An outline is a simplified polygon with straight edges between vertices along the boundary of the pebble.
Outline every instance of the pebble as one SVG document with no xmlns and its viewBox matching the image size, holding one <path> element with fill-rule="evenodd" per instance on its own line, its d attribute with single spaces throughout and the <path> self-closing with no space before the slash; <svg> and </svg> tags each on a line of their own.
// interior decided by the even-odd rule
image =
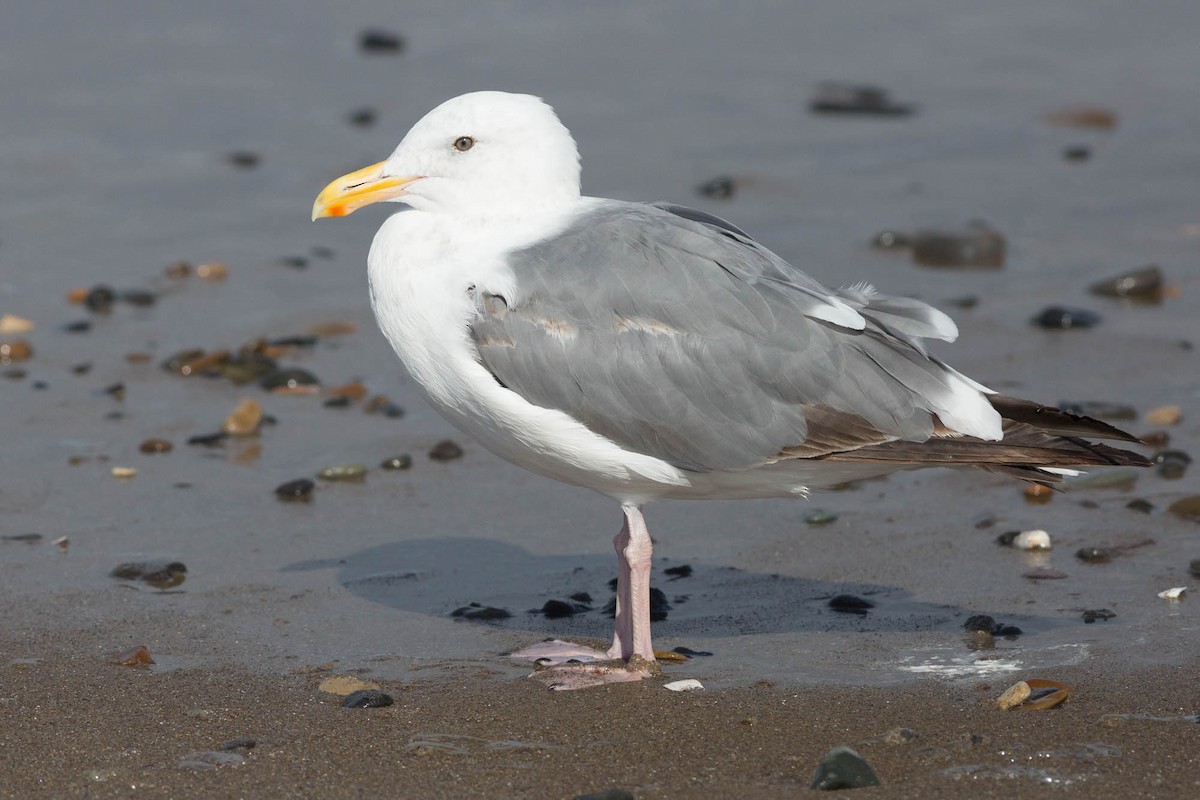
<svg viewBox="0 0 1200 800">
<path fill-rule="evenodd" d="M 1024 681 L 1020 681 L 1010 687 L 997 698 L 996 703 L 1001 710 L 1010 710 L 1022 704 L 1032 694 L 1032 690 L 1029 684 Z"/>
<path fill-rule="evenodd" d="M 177 767 L 183 769 L 212 770 L 221 767 L 230 767 L 239 766 L 245 763 L 246 759 L 243 755 L 232 752 L 208 751 L 202 751 L 187 755 L 177 763 Z"/>
<path fill-rule="evenodd" d="M 868 763 L 852 747 L 840 746 L 832 749 L 822 757 L 810 786 L 811 789 L 830 790 L 849 789 L 880 785 L 880 781 Z"/>
<path fill-rule="evenodd" d="M 34 324 L 32 321 L 21 317 L 6 313 L 0 317 L 0 334 L 16 334 L 27 333 L 33 330 Z"/>
<path fill-rule="evenodd" d="M 709 651 L 698 651 L 682 646 L 674 647 L 671 652 L 684 656 L 687 658 L 696 657 L 708 657 L 713 655 L 713 653 Z"/>
<path fill-rule="evenodd" d="M 1159 592 L 1157 596 L 1166 600 L 1180 600 L 1187 591 L 1187 587 L 1172 587 L 1172 588 Z"/>
<path fill-rule="evenodd" d="M 1117 551 L 1110 548 L 1096 547 L 1085 547 L 1076 551 L 1075 555 L 1081 561 L 1085 563 L 1098 564 L 1107 563 L 1111 561 L 1113 557 L 1117 555 Z"/>
<path fill-rule="evenodd" d="M 1192 495 L 1175 501 L 1167 509 L 1169 513 L 1184 519 L 1196 522 L 1200 522 L 1200 495 Z"/>
<path fill-rule="evenodd" d="M 1073 108 L 1069 108 L 1047 114 L 1045 118 L 1046 122 L 1052 126 L 1104 130 L 1111 130 L 1117 126 L 1117 113 L 1107 108 L 1096 106 L 1081 106 Z"/>
<path fill-rule="evenodd" d="M 66 536 L 60 536 L 53 541 L 52 543 L 59 551 L 64 553 L 68 551 L 70 543 L 70 539 Z"/>
<path fill-rule="evenodd" d="M 294 369 L 277 369 L 269 371 L 262 375 L 260 382 L 261 387 L 270 391 L 301 391 L 308 390 L 315 392 L 321 383 L 313 374 L 305 370 L 292 368 Z"/>
<path fill-rule="evenodd" d="M 351 398 L 344 396 L 335 396 L 327 399 L 323 402 L 323 406 L 329 408 L 348 408 L 351 404 Z"/>
<path fill-rule="evenodd" d="M 1194 576 L 1200 577 L 1200 559 L 1194 559 L 1189 562 L 1189 572 Z M 39 536 L 36 534 L 22 534 L 22 536 Z"/>
<path fill-rule="evenodd" d="M 261 156 L 256 152 L 244 150 L 230 152 L 226 156 L 226 160 L 233 166 L 240 169 L 252 169 L 258 166 L 261 161 Z"/>
<path fill-rule="evenodd" d="M 914 263 L 923 266 L 949 268 L 973 268 L 998 269 L 1004 266 L 1006 255 L 1006 241 L 1004 235 L 981 222 L 976 222 L 959 231 L 926 230 L 915 233 L 911 240 L 911 256 Z"/>
<path fill-rule="evenodd" d="M 250 436 L 256 434 L 263 419 L 263 410 L 260 403 L 253 399 L 242 399 L 223 422 L 220 430 L 232 436 Z"/>
<path fill-rule="evenodd" d="M 397 471 L 411 469 L 413 462 L 411 455 L 406 453 L 385 459 L 380 463 L 380 468 L 389 471 Z"/>
<path fill-rule="evenodd" d="M 704 688 L 701 682 L 695 679 L 683 679 L 664 684 L 662 688 L 675 692 L 682 692 L 686 691 L 699 690 Z"/>
<path fill-rule="evenodd" d="M 92 325 L 91 321 L 85 319 L 71 322 L 64 325 L 63 330 L 68 333 L 84 333 L 90 331 Z"/>
<path fill-rule="evenodd" d="M 1096 312 L 1086 309 L 1057 306 L 1050 306 L 1032 318 L 1031 323 L 1036 326 L 1049 330 L 1088 329 L 1094 327 L 1100 323 L 1102 317 Z"/>
<path fill-rule="evenodd" d="M 345 335 L 353 333 L 357 331 L 357 325 L 352 322 L 347 322 L 336 321 L 332 322 L 320 323 L 310 326 L 309 332 L 320 337 L 327 337 Z"/>
<path fill-rule="evenodd" d="M 229 437 L 229 434 L 223 431 L 219 431 L 211 434 L 201 434 L 192 436 L 188 438 L 186 443 L 189 445 L 213 447 L 220 445 L 223 441 Z"/>
<path fill-rule="evenodd" d="M 111 467 L 111 473 L 113 477 L 121 479 L 131 479 L 137 475 L 137 468 L 118 466 Z"/>
<path fill-rule="evenodd" d="M 914 729 L 903 727 L 899 727 L 888 730 L 882 737 L 883 742 L 890 745 L 901 745 L 910 743 L 920 738 L 919 734 Z"/>
<path fill-rule="evenodd" d="M 147 647 L 140 645 L 131 649 L 115 653 L 109 657 L 110 662 L 120 666 L 147 667 L 156 663 Z"/>
<path fill-rule="evenodd" d="M 148 307 L 154 305 L 157 300 L 157 296 L 152 292 L 145 290 L 136 289 L 132 290 L 125 290 L 119 293 L 118 299 L 124 302 L 137 307 Z"/>
<path fill-rule="evenodd" d="M 11 369 L 4 371 L 3 375 L 6 379 L 13 380 L 23 380 L 27 375 L 27 371 L 23 369 Z"/>
<path fill-rule="evenodd" d="M 1061 571 L 1048 568 L 1036 568 L 1023 573 L 1023 577 L 1033 580 L 1049 580 L 1064 579 L 1068 577 L 1067 573 Z"/>
<path fill-rule="evenodd" d="M 1163 479 L 1174 480 L 1182 478 L 1192 461 L 1191 457 L 1185 452 L 1177 450 L 1168 450 L 1155 455 L 1154 461 L 1158 465 L 1157 472 Z"/>
<path fill-rule="evenodd" d="M 1022 634 L 1022 630 L 1018 627 L 997 622 L 991 615 L 973 615 L 964 622 L 963 628 L 968 631 L 976 631 L 989 633 L 995 636 L 1018 636 Z"/>
<path fill-rule="evenodd" d="M 635 795 L 631 792 L 623 789 L 611 788 L 603 791 L 575 795 L 571 800 L 635 800 Z"/>
<path fill-rule="evenodd" d="M 1115 613 L 1107 609 L 1091 609 L 1082 611 L 1082 618 L 1084 623 L 1088 624 L 1092 624 L 1097 620 L 1106 621 L 1116 617 Z"/>
<path fill-rule="evenodd" d="M 1049 534 L 1045 530 L 1035 529 L 1026 531 L 1017 532 L 1012 536 L 1010 546 L 1016 549 L 1029 551 L 1042 550 L 1050 550 L 1052 546 Z"/>
<path fill-rule="evenodd" d="M 7 541 L 33 543 L 39 541 L 43 538 L 41 534 L 29 532 L 30 533 L 10 534 L 0 536 L 0 539 Z"/>
<path fill-rule="evenodd" d="M 697 187 L 697 191 L 704 196 L 713 199 L 727 200 L 733 198 L 735 191 L 735 182 L 733 178 L 729 176 L 722 175 L 713 178 L 703 183 Z"/>
<path fill-rule="evenodd" d="M 364 681 L 354 676 L 340 675 L 335 675 L 324 678 L 317 687 L 319 691 L 340 696 L 347 696 L 359 691 L 374 690 L 380 690 L 379 684 Z"/>
<path fill-rule="evenodd" d="M 456 459 L 462 457 L 464 453 L 463 449 L 457 444 L 450 440 L 443 440 L 435 445 L 428 453 L 429 458 L 436 461 L 447 461 Z"/>
<path fill-rule="evenodd" d="M 106 313 L 110 311 L 116 300 L 116 294 L 112 288 L 104 285 L 98 285 L 89 290 L 82 300 L 82 303 L 88 310 L 99 313 Z"/>
<path fill-rule="evenodd" d="M 6 365 L 11 363 L 24 361 L 32 357 L 33 349 L 31 345 L 25 340 L 15 340 L 15 341 L 0 343 L 0 364 Z"/>
<path fill-rule="evenodd" d="M 554 599 L 547 601 L 541 608 L 533 613 L 540 613 L 549 619 L 554 619 L 572 616 L 575 614 L 590 610 L 587 606 L 579 603 L 569 603 L 565 601 Z"/>
<path fill-rule="evenodd" d="M 394 705 L 394 699 L 387 693 L 376 690 L 362 690 L 354 692 L 343 699 L 341 706 L 348 708 L 380 708 Z"/>
<path fill-rule="evenodd" d="M 1128 509 L 1147 514 L 1151 513 L 1155 508 L 1153 504 L 1146 500 L 1141 498 L 1135 498 L 1127 503 L 1125 507 Z"/>
<path fill-rule="evenodd" d="M 219 262 L 206 262 L 198 265 L 195 269 L 195 274 L 203 280 L 216 281 L 224 280 L 228 277 L 229 269 L 226 264 Z"/>
<path fill-rule="evenodd" d="M 1091 293 L 1102 296 L 1157 301 L 1163 298 L 1163 276 L 1160 268 L 1156 265 L 1150 265 L 1145 267 L 1094 283 L 1088 288 Z"/>
<path fill-rule="evenodd" d="M 1038 505 L 1048 504 L 1052 499 L 1055 493 L 1054 489 L 1044 484 L 1036 483 L 1030 483 L 1025 485 L 1023 492 L 1024 497 L 1027 503 Z"/>
<path fill-rule="evenodd" d="M 1144 417 L 1146 424 L 1157 426 L 1173 426 L 1178 424 L 1182 418 L 1182 414 L 1180 406 L 1176 405 L 1169 405 L 1158 407 L 1147 412 Z"/>
<path fill-rule="evenodd" d="M 367 393 L 366 387 L 359 381 L 355 381 L 330 389 L 328 393 L 332 397 L 344 397 L 350 400 L 358 401 L 364 398 Z"/>
<path fill-rule="evenodd" d="M 1086 145 L 1071 145 L 1064 148 L 1063 153 L 1063 158 L 1068 161 L 1073 162 L 1081 162 L 1089 160 L 1092 153 L 1091 148 Z"/>
<path fill-rule="evenodd" d="M 111 577 L 124 580 L 139 580 L 159 589 L 165 589 L 172 588 L 181 584 L 186 580 L 187 568 L 181 561 L 151 561 L 147 562 L 128 562 L 120 564 L 109 572 Z"/>
<path fill-rule="evenodd" d="M 192 272 L 192 268 L 191 264 L 185 261 L 180 261 L 169 265 L 164 270 L 164 275 L 169 278 L 174 279 L 180 279 L 188 277 Z"/>
<path fill-rule="evenodd" d="M 226 742 L 219 746 L 217 750 L 226 752 L 233 751 L 248 751 L 254 748 L 258 745 L 258 741 L 251 737 L 239 737 Z"/>
<path fill-rule="evenodd" d="M 362 31 L 359 36 L 359 49 L 364 52 L 375 54 L 398 54 L 404 49 L 405 43 L 402 37 L 395 33 L 377 28 L 370 28 Z"/>
<path fill-rule="evenodd" d="M 360 481 L 364 479 L 367 471 L 365 465 L 358 463 L 346 463 L 325 467 L 316 474 L 318 478 L 329 481 Z"/>
<path fill-rule="evenodd" d="M 817 114 L 840 115 L 883 116 L 893 117 L 912 115 L 916 109 L 914 105 L 898 103 L 892 100 L 887 90 L 878 86 L 834 81 L 824 81 L 818 85 L 809 102 L 810 112 Z"/>
<path fill-rule="evenodd" d="M 486 606 L 473 602 L 466 606 L 455 609 L 449 616 L 478 621 L 485 621 L 505 619 L 512 616 L 508 610 L 501 608 Z"/>
<path fill-rule="evenodd" d="M 808 512 L 804 515 L 804 521 L 810 525 L 823 525 L 831 523 L 837 520 L 839 516 L 835 512 L 823 509 L 815 509 Z"/>
<path fill-rule="evenodd" d="M 886 250 L 898 250 L 911 248 L 912 244 L 912 237 L 900 231 L 888 230 L 884 230 L 874 235 L 871 240 L 871 246 L 877 249 Z"/>
<path fill-rule="evenodd" d="M 863 598 L 850 594 L 839 594 L 829 599 L 827 606 L 831 609 L 838 612 L 865 615 L 869 610 L 875 607 L 873 603 Z"/>
<path fill-rule="evenodd" d="M 676 580 L 689 577 L 693 574 L 693 566 L 685 564 L 666 568 L 663 571 L 665 575 L 671 576 L 671 580 Z"/>
<path fill-rule="evenodd" d="M 306 478 L 302 478 L 283 483 L 275 488 L 274 492 L 278 499 L 288 502 L 307 502 L 311 500 L 312 492 L 315 486 L 314 482 Z"/>
<path fill-rule="evenodd" d="M 144 454 L 163 454 L 168 453 L 174 448 L 170 441 L 159 438 L 150 438 L 143 441 L 139 446 L 139 451 Z"/>
<path fill-rule="evenodd" d="M 377 120 L 377 113 L 375 109 L 370 107 L 361 107 L 352 111 L 347 115 L 347 119 L 350 124 L 359 127 L 368 127 L 374 125 Z"/>
</svg>

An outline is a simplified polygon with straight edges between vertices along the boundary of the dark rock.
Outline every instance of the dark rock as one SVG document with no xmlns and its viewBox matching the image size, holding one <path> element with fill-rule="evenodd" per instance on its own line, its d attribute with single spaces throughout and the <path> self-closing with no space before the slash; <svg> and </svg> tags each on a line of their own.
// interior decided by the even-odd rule
<svg viewBox="0 0 1200 800">
<path fill-rule="evenodd" d="M 871 246 L 876 249 L 887 250 L 897 250 L 908 249 L 912 247 L 912 237 L 902 232 L 891 230 L 884 230 L 874 235 L 871 240 Z"/>
<path fill-rule="evenodd" d="M 157 296 L 152 292 L 145 290 L 125 290 L 118 295 L 121 301 L 137 307 L 148 307 L 154 305 L 157 300 Z"/>
<path fill-rule="evenodd" d="M 735 182 L 732 177 L 723 175 L 713 178 L 698 186 L 697 191 L 702 195 L 708 198 L 726 200 L 732 198 L 735 192 Z"/>
<path fill-rule="evenodd" d="M 589 593 L 585 592 L 577 592 L 571 595 L 569 599 L 577 602 L 590 605 L 593 601 L 593 599 Z"/>
<path fill-rule="evenodd" d="M 1145 499 L 1140 498 L 1136 498 L 1126 503 L 1126 508 L 1143 513 L 1150 514 L 1154 509 L 1154 505 Z"/>
<path fill-rule="evenodd" d="M 876 86 L 828 81 L 819 84 L 809 103 L 810 111 L 817 114 L 859 115 L 864 116 L 908 116 L 915 112 L 914 105 L 896 103 L 891 99 L 887 90 Z"/>
<path fill-rule="evenodd" d="M 1108 563 L 1118 553 L 1110 548 L 1096 547 L 1089 546 L 1077 550 L 1075 554 L 1077 558 L 1085 563 L 1097 564 Z"/>
<path fill-rule="evenodd" d="M 386 693 L 378 690 L 360 690 L 347 695 L 340 704 L 347 708 L 379 708 L 394 705 L 394 699 Z"/>
<path fill-rule="evenodd" d="M 1094 294 L 1111 297 L 1157 301 L 1162 299 L 1163 287 L 1163 276 L 1160 267 L 1156 265 L 1146 266 L 1090 285 L 1090 291 Z"/>
<path fill-rule="evenodd" d="M 611 788 L 602 791 L 576 795 L 570 800 L 635 800 L 635 795 L 631 792 L 623 789 Z"/>
<path fill-rule="evenodd" d="M 317 245 L 310 248 L 310 253 L 313 257 L 326 260 L 334 258 L 335 252 L 333 249 L 326 246 Z"/>
<path fill-rule="evenodd" d="M 1167 508 L 1168 512 L 1183 519 L 1198 522 L 1200 522 L 1200 495 L 1192 495 L 1175 501 Z"/>
<path fill-rule="evenodd" d="M 192 445 L 210 447 L 214 447 L 220 445 L 225 439 L 229 437 L 229 434 L 223 431 L 219 431 L 214 433 L 197 435 L 188 438 L 187 444 Z"/>
<path fill-rule="evenodd" d="M 125 387 L 123 383 L 116 383 L 110 385 L 103 390 L 104 393 L 109 395 L 119 401 L 124 400 L 125 394 Z"/>
<path fill-rule="evenodd" d="M 995 269 L 1004 267 L 1006 255 L 1006 240 L 1002 234 L 981 222 L 976 222 L 959 231 L 926 230 L 915 233 L 912 238 L 911 251 L 913 263 L 924 266 L 950 268 L 974 268 Z"/>
<path fill-rule="evenodd" d="M 451 612 L 451 616 L 476 621 L 484 621 L 505 619 L 511 617 L 511 613 L 505 609 L 481 605 L 473 602 L 466 606 L 458 608 Z"/>
<path fill-rule="evenodd" d="M 163 454 L 168 453 L 173 449 L 173 445 L 167 440 L 159 438 L 151 438 L 143 441 L 139 446 L 139 452 L 146 454 Z"/>
<path fill-rule="evenodd" d="M 677 647 L 671 651 L 688 657 L 705 657 L 712 656 L 714 653 L 707 651 L 698 651 L 682 646 Z"/>
<path fill-rule="evenodd" d="M 459 445 L 450 440 L 443 440 L 435 445 L 429 452 L 429 458 L 436 461 L 447 461 L 456 459 L 463 456 L 463 450 Z"/>
<path fill-rule="evenodd" d="M 1096 312 L 1085 309 L 1050 306 L 1031 319 L 1031 323 L 1041 328 L 1050 330 L 1087 329 L 1096 326 L 1101 320 L 1100 315 Z"/>
<path fill-rule="evenodd" d="M 110 576 L 116 578 L 124 580 L 139 580 L 159 589 L 172 588 L 181 584 L 186 580 L 187 567 L 180 561 L 150 561 L 148 562 L 129 562 L 120 564 L 110 571 Z"/>
<path fill-rule="evenodd" d="M 83 301 L 83 305 L 89 310 L 95 312 L 102 313 L 110 311 L 116 299 L 116 294 L 112 288 L 104 285 L 97 285 L 88 292 Z"/>
<path fill-rule="evenodd" d="M 652 587 L 650 590 L 650 618 L 652 622 L 666 620 L 668 615 L 668 612 L 672 607 L 668 601 L 665 594 L 662 590 Z"/>
<path fill-rule="evenodd" d="M 308 265 L 308 259 L 303 256 L 285 256 L 280 259 L 280 264 L 296 269 L 305 269 Z"/>
<path fill-rule="evenodd" d="M 41 534 L 35 533 L 22 533 L 18 534 L 9 534 L 0 536 L 0 538 L 7 541 L 31 543 L 39 541 L 43 538 Z"/>
<path fill-rule="evenodd" d="M 347 117 L 348 122 L 352 125 L 359 127 L 368 127 L 374 125 L 377 120 L 377 114 L 376 110 L 370 107 L 361 107 L 350 112 Z"/>
<path fill-rule="evenodd" d="M 412 467 L 413 459 L 409 454 L 405 453 L 383 460 L 380 465 L 381 469 L 392 471 L 406 470 Z"/>
<path fill-rule="evenodd" d="M 268 341 L 268 345 L 274 347 L 315 347 L 319 341 L 319 337 L 315 335 L 295 335 L 273 339 Z"/>
<path fill-rule="evenodd" d="M 1091 148 L 1085 145 L 1070 145 L 1063 149 L 1063 158 L 1068 161 L 1075 162 L 1081 162 L 1089 160 L 1091 156 Z"/>
<path fill-rule="evenodd" d="M 362 52 L 376 54 L 398 54 L 404 49 L 405 43 L 402 37 L 392 32 L 375 28 L 371 28 L 362 31 L 359 36 L 359 47 Z"/>
<path fill-rule="evenodd" d="M 1082 618 L 1085 624 L 1091 624 L 1098 620 L 1106 621 L 1115 617 L 1115 613 L 1107 609 L 1090 609 L 1082 612 Z"/>
<path fill-rule="evenodd" d="M 306 386 L 320 386 L 320 381 L 311 373 L 303 369 L 291 368 L 289 369 L 276 369 L 263 374 L 260 380 L 260 386 L 266 390 L 285 389 L 294 389 Z"/>
<path fill-rule="evenodd" d="M 311 479 L 302 478 L 283 483 L 273 491 L 279 500 L 291 502 L 309 502 L 315 485 Z"/>
<path fill-rule="evenodd" d="M 80 375 L 85 375 L 89 373 L 93 367 L 92 362 L 85 362 L 71 366 L 71 371 L 73 374 Z"/>
<path fill-rule="evenodd" d="M 996 543 L 999 545 L 1011 548 L 1016 537 L 1020 535 L 1021 531 L 1012 530 L 1014 531 L 1007 531 L 997 536 Z"/>
<path fill-rule="evenodd" d="M 330 397 L 323 402 L 323 406 L 329 408 L 345 408 L 350 406 L 352 401 L 350 397 L 345 395 Z"/>
<path fill-rule="evenodd" d="M 994 636 L 1018 636 L 1022 634 L 1022 630 L 1015 626 L 999 623 L 991 615 L 973 615 L 964 622 L 963 628 L 968 631 L 978 631 L 988 633 Z"/>
<path fill-rule="evenodd" d="M 226 742 L 219 746 L 218 750 L 223 751 L 248 751 L 256 747 L 258 743 L 256 739 L 249 737 L 241 737 Z"/>
<path fill-rule="evenodd" d="M 863 598 L 849 594 L 840 594 L 833 597 L 827 602 L 827 606 L 833 610 L 842 613 L 849 613 L 861 615 L 868 613 L 869 609 L 874 608 L 874 604 Z"/>
<path fill-rule="evenodd" d="M 91 321 L 85 319 L 71 322 L 64 325 L 63 330 L 68 333 L 84 333 L 90 331 L 92 325 Z"/>
<path fill-rule="evenodd" d="M 258 166 L 261 161 L 261 157 L 258 153 L 247 150 L 229 152 L 226 157 L 227 162 L 236 168 L 241 169 L 252 169 Z"/>
<path fill-rule="evenodd" d="M 1157 471 L 1163 479 L 1175 480 L 1183 477 L 1192 460 L 1188 454 L 1179 450 L 1167 450 L 1156 455 L 1154 460 L 1158 467 Z"/>
<path fill-rule="evenodd" d="M 860 755 L 849 747 L 843 746 L 831 749 L 820 761 L 816 773 L 810 786 L 811 789 L 831 790 L 859 788 L 880 785 L 880 781 L 872 769 Z"/>
<path fill-rule="evenodd" d="M 690 577 L 693 572 L 693 568 L 689 565 L 684 564 L 663 569 L 664 574 L 671 576 L 672 580 Z"/>
<path fill-rule="evenodd" d="M 572 616 L 577 613 L 588 610 L 587 608 L 579 604 L 569 603 L 561 600 L 551 599 L 545 603 L 538 613 L 541 613 L 550 619 L 554 619 Z"/>
</svg>

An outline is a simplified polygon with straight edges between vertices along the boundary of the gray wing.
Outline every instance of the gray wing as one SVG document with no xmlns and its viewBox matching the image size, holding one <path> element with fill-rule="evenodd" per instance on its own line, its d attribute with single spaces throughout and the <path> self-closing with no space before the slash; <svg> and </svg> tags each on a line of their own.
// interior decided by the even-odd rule
<svg viewBox="0 0 1200 800">
<path fill-rule="evenodd" d="M 689 209 L 611 202 L 585 214 L 559 235 L 508 255 L 517 285 L 517 296 L 482 295 L 471 327 L 480 362 L 506 387 L 542 407 L 559 409 L 622 446 L 694 471 L 745 469 L 787 458 L 812 457 L 894 440 L 922 441 L 946 431 L 938 417 L 962 393 L 963 379 L 924 353 L 919 337 L 952 339 L 957 332 L 948 317 L 917 301 L 874 295 L 868 286 L 832 292 L 722 220 Z"/>
</svg>

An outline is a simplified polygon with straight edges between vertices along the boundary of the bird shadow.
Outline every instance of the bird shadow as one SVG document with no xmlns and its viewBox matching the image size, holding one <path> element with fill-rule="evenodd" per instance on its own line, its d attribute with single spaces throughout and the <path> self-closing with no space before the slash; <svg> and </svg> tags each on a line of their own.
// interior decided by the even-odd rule
<svg viewBox="0 0 1200 800">
<path fill-rule="evenodd" d="M 471 622 L 554 636 L 610 637 L 613 622 L 604 609 L 613 595 L 609 582 L 615 577 L 615 554 L 537 555 L 512 544 L 486 539 L 456 537 L 403 541 L 373 547 L 339 558 L 299 562 L 281 568 L 285 571 L 336 569 L 339 584 L 366 600 L 403 611 L 447 617 L 464 608 L 503 608 L 511 616 Z M 694 562 L 688 564 L 655 558 L 651 586 L 661 589 L 670 608 L 652 625 L 656 636 L 726 637 L 791 632 L 916 632 L 961 630 L 966 618 L 991 611 L 917 601 L 906 589 L 869 583 L 835 583 Z M 1070 624 L 1062 618 L 1007 614 L 997 620 L 1032 634 Z M 871 603 L 871 608 L 839 610 L 829 602 L 840 595 L 851 595 Z M 568 616 L 548 616 L 542 609 L 547 600 L 556 600 L 579 608 Z"/>
</svg>

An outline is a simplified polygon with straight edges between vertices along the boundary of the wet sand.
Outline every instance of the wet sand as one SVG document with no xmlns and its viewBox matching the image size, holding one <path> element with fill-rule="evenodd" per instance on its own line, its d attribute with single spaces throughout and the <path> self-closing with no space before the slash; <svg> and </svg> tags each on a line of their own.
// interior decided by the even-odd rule
<svg viewBox="0 0 1200 800">
<path fill-rule="evenodd" d="M 954 315 L 962 337 L 936 354 L 995 389 L 1047 402 L 1094 400 L 1129 404 L 1137 418 L 1116 423 L 1147 434 L 1146 411 L 1169 404 L 1183 410 L 1169 446 L 1195 454 L 1200 433 L 1197 355 L 1200 233 L 1194 194 L 1200 166 L 1195 4 L 1179 1 L 1144 9 L 1027 2 L 974 11 L 927 1 L 887 12 L 840 3 L 743 5 L 737 17 L 702 15 L 665 2 L 623 9 L 489 6 L 466 18 L 445 7 L 403 10 L 383 1 L 170 7 L 138 2 L 0 8 L 1 169 L 11 189 L 0 195 L 0 312 L 32 320 L 32 359 L 0 366 L 1 536 L 40 534 L 32 544 L 0 538 L 0 746 L 0 796 L 565 796 L 622 785 L 639 796 L 783 796 L 807 785 L 820 754 L 840 743 L 859 747 L 886 785 L 863 796 L 1023 795 L 1037 791 L 1043 767 L 1079 796 L 1189 796 L 1196 791 L 1195 735 L 1197 660 L 1195 597 L 1167 603 L 1157 592 L 1192 584 L 1198 527 L 1165 508 L 1200 491 L 1200 470 L 1171 481 L 1148 469 L 1131 486 L 1076 488 L 1031 506 L 1015 480 L 942 470 L 897 475 L 799 502 L 660 503 L 646 511 L 656 548 L 654 580 L 673 608 L 654 628 L 657 646 L 712 652 L 666 671 L 704 682 L 703 694 L 674 695 L 651 683 L 572 695 L 546 692 L 500 655 L 546 636 L 604 637 L 618 511 L 612 501 L 521 472 L 464 439 L 427 407 L 373 325 L 363 264 L 380 212 L 314 226 L 306 221 L 314 194 L 332 177 L 384 157 L 415 119 L 446 97 L 484 87 L 536 92 L 550 99 L 580 142 L 588 194 L 689 203 L 727 217 L 826 283 L 874 282 L 882 292 L 917 295 Z M 230 349 L 255 339 L 295 336 L 326 322 L 354 323 L 355 331 L 287 350 L 281 362 L 312 371 L 326 388 L 357 380 L 406 409 L 401 418 L 323 406 L 327 394 L 288 396 L 165 372 L 157 364 L 182 348 Z M 961 225 L 980 217 L 1007 236 L 1008 263 L 1000 270 L 930 270 L 868 244 L 878 230 Z M 918 113 L 894 120 L 813 117 L 804 102 L 823 79 L 879 82 Z M 1089 295 L 1089 283 L 1149 263 L 1161 264 L 1173 295 L 1159 305 L 1131 305 Z M 1057 711 L 1000 713 L 987 702 L 1021 676 L 1075 684 L 1073 699 Z M 315 690 L 323 666 L 380 682 L 398 701 L 391 709 L 348 711 Z M 211 432 L 247 396 L 275 420 L 255 437 L 200 448 L 186 439 Z M 318 484 L 311 503 L 279 503 L 274 487 L 346 461 L 368 466 L 365 482 Z M 65 299 L 73 287 L 154 290 L 158 302 L 94 315 Z M 148 559 L 183 561 L 187 580 L 167 592 L 109 576 L 117 564 Z M 242 735 L 262 739 L 242 765 L 206 772 L 175 768 L 180 759 Z M 1028 320 L 1049 304 L 1083 306 L 1103 316 L 1090 331 L 1039 331 Z M 1049 127 L 1047 112 L 1098 104 L 1118 113 L 1112 131 Z M 1023 630 L 987 651 L 970 650 L 961 626 L 978 613 Z M 356 49 L 358 32 L 374 25 L 404 34 L 403 53 L 366 56 Z M 995 544 L 1001 532 L 1045 528 L 1054 550 L 1024 554 Z M 226 281 L 166 278 L 176 261 L 228 263 Z M 160 663 L 152 672 L 108 665 L 105 654 L 143 643 Z M 590 611 L 554 621 L 532 611 L 581 591 L 592 596 Z M 511 618 L 485 625 L 449 615 L 472 602 L 509 609 Z M 731 201 L 702 198 L 694 187 L 721 173 L 737 180 Z M 1078 548 L 1146 543 L 1100 565 L 1078 561 Z M 868 615 L 835 614 L 826 601 L 846 592 L 875 602 Z M 897 747 L 871 742 L 894 726 L 914 728 L 921 738 Z M 463 445 L 463 458 L 437 463 L 426 454 L 444 438 Z M 375 126 L 350 125 L 348 115 L 366 105 L 378 112 Z M 378 463 L 410 452 L 412 469 L 387 473 Z M 175 444 L 165 456 L 138 451 L 150 436 Z M 1175 718 L 1107 725 L 1105 713 Z M 407 745 L 431 734 L 453 737 L 418 752 Z M 1066 161 L 1065 147 L 1089 146 L 1089 161 Z M 229 163 L 244 150 L 261 157 L 251 169 Z M 1100 608 L 1117 616 L 1087 625 L 1082 612 Z M 804 521 L 818 507 L 837 517 L 819 526 Z M 1026 574 L 1049 568 L 1066 577 L 1033 581 Z M 693 574 L 673 580 L 664 569 L 688 564 Z M 113 478 L 113 466 L 137 468 L 134 479 Z"/>
</svg>

